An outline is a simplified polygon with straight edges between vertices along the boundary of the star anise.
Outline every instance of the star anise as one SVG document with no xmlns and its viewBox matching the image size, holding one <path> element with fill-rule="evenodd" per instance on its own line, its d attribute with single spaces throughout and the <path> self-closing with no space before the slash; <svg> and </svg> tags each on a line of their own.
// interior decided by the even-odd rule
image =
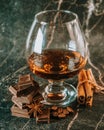
<svg viewBox="0 0 104 130">
<path fill-rule="evenodd" d="M 43 106 L 43 104 L 37 103 L 33 103 L 26 106 L 31 109 L 29 113 L 37 112 L 41 114 L 42 114 L 42 110 L 41 109 Z"/>
</svg>

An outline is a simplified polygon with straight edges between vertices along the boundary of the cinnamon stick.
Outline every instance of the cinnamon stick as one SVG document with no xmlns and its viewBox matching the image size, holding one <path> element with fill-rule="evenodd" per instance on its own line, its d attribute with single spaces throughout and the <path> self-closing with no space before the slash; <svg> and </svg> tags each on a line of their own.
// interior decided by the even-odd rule
<svg viewBox="0 0 104 130">
<path fill-rule="evenodd" d="M 88 69 L 89 73 L 90 80 L 92 81 L 93 85 L 94 92 L 98 93 L 99 92 L 104 91 L 104 88 L 98 85 L 93 74 L 91 69 Z"/>
<path fill-rule="evenodd" d="M 86 105 L 91 107 L 92 106 L 93 98 L 93 87 L 94 89 L 93 83 L 97 83 L 96 82 L 92 73 L 92 70 L 90 69 L 89 68 L 86 72 L 88 79 L 89 82 L 90 80 L 89 85 L 91 89 L 91 98 L 90 99 L 86 101 Z"/>
<path fill-rule="evenodd" d="M 89 82 L 89 80 L 87 76 L 87 73 L 89 73 L 89 72 L 83 69 L 82 71 L 84 80 L 86 81 L 84 84 L 85 93 L 86 95 L 86 102 L 90 100 L 91 99 L 93 95 L 92 86 Z M 90 74 L 88 74 L 88 75 L 89 75 Z"/>
<path fill-rule="evenodd" d="M 93 97 L 88 101 L 86 101 L 86 106 L 91 107 L 92 107 Z"/>
<path fill-rule="evenodd" d="M 77 100 L 79 104 L 84 104 L 85 102 L 85 93 L 83 84 L 81 84 L 79 83 L 83 82 L 83 74 L 81 70 L 78 76 L 78 80 L 79 84 L 77 89 L 78 89 L 78 96 Z"/>
</svg>

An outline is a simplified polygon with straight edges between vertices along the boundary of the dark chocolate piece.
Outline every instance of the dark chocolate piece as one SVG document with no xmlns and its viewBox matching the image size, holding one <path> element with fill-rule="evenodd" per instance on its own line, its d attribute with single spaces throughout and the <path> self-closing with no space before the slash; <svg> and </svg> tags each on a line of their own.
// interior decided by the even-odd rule
<svg viewBox="0 0 104 130">
<path fill-rule="evenodd" d="M 35 90 L 35 89 L 32 91 L 27 95 L 25 95 L 25 94 L 19 97 L 15 96 L 12 97 L 12 101 L 24 103 L 29 104 L 33 101 L 33 97 L 38 93 L 38 89 Z"/>
<path fill-rule="evenodd" d="M 24 114 L 29 114 L 29 109 L 25 108 L 27 109 L 21 109 L 16 105 L 14 104 L 11 108 L 11 112 L 14 112 Z"/>
<path fill-rule="evenodd" d="M 22 114 L 13 112 L 11 113 L 12 115 L 13 116 L 25 118 L 31 118 L 31 116 L 29 115 Z"/>
<path fill-rule="evenodd" d="M 11 112 L 13 116 L 21 117 L 30 118 L 32 113 L 31 114 L 29 109 L 20 109 L 18 106 L 14 105 L 11 107 Z"/>
<path fill-rule="evenodd" d="M 34 87 L 32 86 L 28 87 L 30 88 L 24 89 L 19 89 L 18 85 L 14 85 L 16 86 L 11 86 L 9 87 L 9 91 L 14 95 L 18 97 L 24 95 L 28 94 L 29 93 L 34 90 Z"/>
<path fill-rule="evenodd" d="M 12 102 L 16 105 L 17 105 L 19 109 L 24 109 L 26 104 L 23 103 L 15 99 L 14 95 L 12 98 Z"/>
<path fill-rule="evenodd" d="M 27 95 L 33 91 L 35 90 L 37 94 L 37 90 L 38 92 L 40 88 L 39 87 L 38 83 L 34 81 L 34 86 L 27 86 L 29 87 L 22 86 L 20 89 L 18 85 L 12 86 L 9 87 L 9 91 L 14 95 L 18 97 L 20 96 Z"/>
<path fill-rule="evenodd" d="M 32 76 L 29 74 L 25 74 L 27 75 L 20 75 L 19 78 L 19 83 L 21 83 L 21 84 L 25 82 L 29 82 L 33 80 Z"/>
<path fill-rule="evenodd" d="M 38 113 L 37 111 L 36 115 L 36 123 L 41 122 L 46 122 L 50 123 L 50 109 L 48 107 L 47 109 L 43 109 L 42 112 L 43 113 Z"/>
<path fill-rule="evenodd" d="M 25 74 L 27 75 L 20 75 L 19 77 L 18 86 L 20 89 L 23 88 L 21 89 L 25 88 L 25 89 L 31 86 L 34 86 L 33 79 L 30 74 Z"/>
</svg>

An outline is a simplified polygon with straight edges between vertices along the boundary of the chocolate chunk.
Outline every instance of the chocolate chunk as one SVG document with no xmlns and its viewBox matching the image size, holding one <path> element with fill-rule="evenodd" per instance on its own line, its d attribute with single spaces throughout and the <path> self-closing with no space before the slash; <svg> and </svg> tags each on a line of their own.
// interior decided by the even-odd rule
<svg viewBox="0 0 104 130">
<path fill-rule="evenodd" d="M 13 116 L 25 118 L 31 118 L 31 116 L 30 115 L 22 114 L 13 112 L 11 113 L 12 115 Z"/>
<path fill-rule="evenodd" d="M 11 112 L 13 116 L 21 117 L 30 118 L 32 113 L 31 114 L 29 109 L 21 109 L 15 105 L 14 104 L 11 108 Z"/>
<path fill-rule="evenodd" d="M 25 82 L 21 84 L 18 83 L 18 86 L 20 90 L 27 89 L 29 87 L 34 86 L 34 83 L 32 82 Z"/>
<path fill-rule="evenodd" d="M 42 112 L 43 113 L 38 113 L 37 111 L 36 115 L 36 123 L 41 122 L 46 122 L 50 123 L 50 109 L 48 107 L 47 109 L 43 109 Z"/>
<path fill-rule="evenodd" d="M 16 105 L 14 104 L 11 108 L 11 112 L 14 112 L 24 114 L 29 114 L 29 109 L 21 109 Z"/>
<path fill-rule="evenodd" d="M 18 85 L 17 83 L 15 86 L 11 86 L 9 87 L 9 91 L 14 95 L 18 97 L 20 96 L 27 95 L 33 91 L 35 90 L 37 94 L 37 90 L 38 92 L 40 88 L 39 87 L 38 83 L 34 81 L 33 80 L 34 86 L 30 86 L 26 87 L 27 86 L 21 86 L 21 89 Z"/>
<path fill-rule="evenodd" d="M 28 75 L 20 75 L 19 78 L 18 85 L 19 89 L 25 89 L 31 86 L 35 86 L 33 85 L 37 86 L 38 84 L 38 83 L 34 81 L 30 74 L 26 74 Z"/>
<path fill-rule="evenodd" d="M 33 101 L 33 97 L 38 93 L 38 89 L 36 90 L 31 91 L 28 95 L 23 95 L 19 97 L 14 96 L 12 97 L 12 101 L 23 103 L 29 104 Z"/>
<path fill-rule="evenodd" d="M 19 78 L 19 83 L 21 84 L 25 82 L 29 82 L 34 80 L 33 79 L 31 75 L 29 74 L 25 74 L 27 75 L 20 75 Z"/>
<path fill-rule="evenodd" d="M 23 75 L 19 76 L 19 80 L 17 84 L 15 86 L 11 86 L 9 87 L 9 91 L 14 95 L 18 97 L 23 95 L 27 95 L 32 91 L 35 89 L 37 93 L 37 88 L 39 91 L 39 84 L 35 81 L 34 81 L 32 76 L 29 74 L 25 74 L 27 75 Z"/>
<path fill-rule="evenodd" d="M 14 85 L 16 86 L 11 86 L 9 87 L 9 91 L 14 95 L 18 97 L 24 95 L 26 95 L 35 89 L 34 88 L 33 86 L 28 87 L 30 88 L 24 89 L 19 89 L 18 85 Z"/>
<path fill-rule="evenodd" d="M 16 86 L 11 86 L 9 87 L 9 91 L 14 95 L 16 96 L 17 94 L 17 96 L 20 95 L 20 92 L 18 92 L 18 85 L 14 85 Z"/>
<path fill-rule="evenodd" d="M 17 100 L 16 100 L 14 96 L 12 98 L 12 102 L 16 105 L 17 105 L 19 109 L 24 109 L 25 108 L 25 104 L 24 103 Z"/>
</svg>

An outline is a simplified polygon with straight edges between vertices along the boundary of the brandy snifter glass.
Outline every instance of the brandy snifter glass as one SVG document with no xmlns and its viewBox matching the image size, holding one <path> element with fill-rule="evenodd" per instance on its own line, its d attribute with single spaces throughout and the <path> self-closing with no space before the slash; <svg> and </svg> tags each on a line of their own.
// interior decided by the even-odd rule
<svg viewBox="0 0 104 130">
<path fill-rule="evenodd" d="M 26 43 L 26 55 L 27 61 L 31 71 L 36 75 L 40 77 L 49 81 L 47 85 L 44 87 L 44 91 L 42 91 L 42 93 L 44 100 L 41 102 L 47 105 L 67 106 L 75 100 L 77 95 L 77 92 L 74 86 L 70 84 L 65 83 L 64 80 L 72 77 L 78 74 L 79 71 L 85 66 L 87 59 L 87 47 L 85 38 L 79 22 L 77 14 L 74 13 L 70 11 L 64 10 L 46 10 L 48 11 L 43 11 L 36 14 L 28 35 Z"/>
</svg>

